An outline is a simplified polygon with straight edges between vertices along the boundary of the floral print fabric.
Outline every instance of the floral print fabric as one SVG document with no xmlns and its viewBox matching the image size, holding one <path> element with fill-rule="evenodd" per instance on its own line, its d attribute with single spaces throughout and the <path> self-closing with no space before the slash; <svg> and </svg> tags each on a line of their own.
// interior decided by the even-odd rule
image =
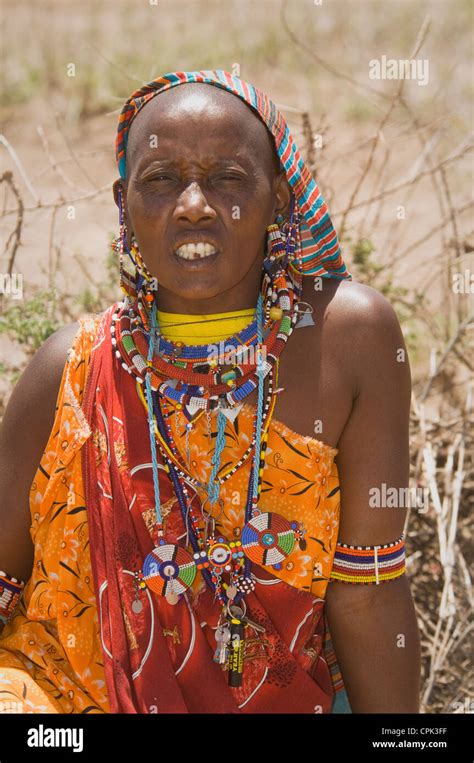
<svg viewBox="0 0 474 763">
<path fill-rule="evenodd" d="M 87 439 L 92 436 L 98 453 L 105 452 L 106 444 L 100 431 L 91 431 L 81 406 L 91 354 L 105 338 L 97 331 L 103 316 L 83 316 L 65 367 L 58 396 L 54 425 L 31 487 L 30 504 L 32 521 L 31 534 L 35 547 L 34 566 L 17 613 L 0 635 L 0 712 L 110 713 L 104 671 L 103 655 L 90 556 L 88 527 L 80 452 Z M 259 508 L 302 522 L 306 528 L 305 547 L 296 549 L 273 575 L 298 590 L 304 590 L 323 600 L 330 575 L 339 527 L 340 494 L 337 467 L 334 460 L 337 450 L 317 440 L 297 434 L 275 418 L 270 425 Z M 243 521 L 240 498 L 247 491 L 247 480 L 242 467 L 221 486 L 221 495 L 227 507 L 222 522 L 227 538 L 237 537 Z M 226 427 L 227 443 L 220 463 L 234 463 L 249 446 L 253 420 L 252 407 L 244 405 L 236 421 Z M 210 457 L 203 416 L 201 441 L 197 436 L 190 444 L 190 465 L 197 478 L 205 482 L 210 468 Z M 128 470 L 126 450 L 119 437 L 113 437 L 114 456 L 120 470 Z M 330 660 L 323 650 L 324 635 L 319 629 L 308 669 L 317 660 Z M 170 421 L 184 461 L 186 454 L 180 419 L 172 415 Z M 329 666 L 335 692 L 342 686 L 334 659 Z M 204 584 L 198 572 L 193 586 L 196 592 Z M 174 521 L 170 506 L 164 508 L 165 521 Z M 152 530 L 153 515 L 151 511 L 148 521 Z"/>
</svg>

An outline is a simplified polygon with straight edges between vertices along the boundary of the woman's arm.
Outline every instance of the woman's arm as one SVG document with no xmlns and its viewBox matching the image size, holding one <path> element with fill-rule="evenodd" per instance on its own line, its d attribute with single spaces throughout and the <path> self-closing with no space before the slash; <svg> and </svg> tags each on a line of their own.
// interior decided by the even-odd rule
<svg viewBox="0 0 474 763">
<path fill-rule="evenodd" d="M 56 400 L 68 351 L 79 325 L 75 323 L 58 330 L 49 337 L 31 360 L 12 392 L 0 429 L 0 569 L 10 575 L 26 581 L 30 577 L 33 560 L 33 548 L 30 535 L 31 519 L 29 505 L 29 491 L 54 422 Z"/>
<path fill-rule="evenodd" d="M 345 290 L 349 302 L 345 307 L 344 323 L 350 327 L 343 335 L 343 349 L 354 386 L 354 400 L 351 414 L 338 444 L 339 452 L 337 458 L 341 487 L 341 510 L 339 542 L 358 545 L 379 545 L 397 540 L 403 531 L 406 514 L 406 501 L 397 507 L 371 506 L 371 489 L 408 488 L 409 474 L 409 413 L 411 393 L 410 369 L 402 333 L 394 310 L 384 297 L 372 289 L 354 284 L 355 289 Z M 419 712 L 420 672 L 419 633 L 407 574 L 396 580 L 375 585 L 347 584 L 334 581 L 329 583 L 326 594 L 328 623 L 352 710 L 356 713 L 396 713 Z"/>
</svg>

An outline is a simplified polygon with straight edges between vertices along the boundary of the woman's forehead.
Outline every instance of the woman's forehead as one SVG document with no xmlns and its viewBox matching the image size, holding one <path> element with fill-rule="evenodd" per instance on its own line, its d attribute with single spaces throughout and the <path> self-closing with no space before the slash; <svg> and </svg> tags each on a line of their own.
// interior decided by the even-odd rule
<svg viewBox="0 0 474 763">
<path fill-rule="evenodd" d="M 129 133 L 127 147 L 127 164 L 131 166 L 138 149 L 140 153 L 150 145 L 150 136 L 157 135 L 159 145 L 160 137 L 174 140 L 178 144 L 182 142 L 214 139 L 218 143 L 227 142 L 231 145 L 241 144 L 249 148 L 259 156 L 263 153 L 262 161 L 271 163 L 276 170 L 278 166 L 278 160 L 272 136 L 258 115 L 240 98 L 215 86 L 201 83 L 187 83 L 163 92 L 151 99 L 138 113 L 132 122 Z"/>
<path fill-rule="evenodd" d="M 133 120 L 130 129 L 129 137 L 139 127 L 153 123 L 164 124 L 170 120 L 202 117 L 204 115 L 226 117 L 230 120 L 234 119 L 238 122 L 244 122 L 250 131 L 260 129 L 268 133 L 268 130 L 258 115 L 238 96 L 220 88 L 206 83 L 186 83 L 161 92 L 156 95 L 143 106 Z"/>
</svg>

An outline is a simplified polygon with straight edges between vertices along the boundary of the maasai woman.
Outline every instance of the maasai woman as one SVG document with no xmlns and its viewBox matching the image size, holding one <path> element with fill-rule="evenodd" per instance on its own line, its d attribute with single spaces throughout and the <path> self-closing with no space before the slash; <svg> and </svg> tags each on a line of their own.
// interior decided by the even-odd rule
<svg viewBox="0 0 474 763">
<path fill-rule="evenodd" d="M 0 707 L 2 712 L 114 713 L 417 712 L 419 676 L 418 631 L 405 566 L 404 507 L 387 508 L 382 488 L 408 485 L 408 426 L 410 375 L 403 338 L 393 309 L 379 293 L 350 279 L 325 202 L 299 153 L 281 114 L 266 95 L 226 71 L 168 73 L 133 93 L 121 112 L 116 146 L 119 174 L 113 190 L 120 217 L 120 233 L 113 245 L 120 260 L 122 300 L 55 333 L 36 354 L 12 394 L 2 429 L 0 603 L 4 625 L 0 643 Z"/>
</svg>

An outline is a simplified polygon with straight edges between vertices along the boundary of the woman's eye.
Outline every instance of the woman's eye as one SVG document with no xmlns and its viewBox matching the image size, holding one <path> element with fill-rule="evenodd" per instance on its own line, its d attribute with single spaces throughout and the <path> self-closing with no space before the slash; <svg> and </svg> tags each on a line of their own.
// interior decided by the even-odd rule
<svg viewBox="0 0 474 763">
<path fill-rule="evenodd" d="M 142 181 L 146 183 L 155 183 L 155 182 L 159 183 L 172 182 L 177 180 L 177 177 L 171 173 L 165 172 L 156 172 L 154 173 L 150 173 L 143 176 Z"/>
<path fill-rule="evenodd" d="M 237 181 L 242 180 L 242 176 L 234 173 L 226 173 L 213 177 L 212 179 L 214 182 L 225 181 Z"/>
</svg>

